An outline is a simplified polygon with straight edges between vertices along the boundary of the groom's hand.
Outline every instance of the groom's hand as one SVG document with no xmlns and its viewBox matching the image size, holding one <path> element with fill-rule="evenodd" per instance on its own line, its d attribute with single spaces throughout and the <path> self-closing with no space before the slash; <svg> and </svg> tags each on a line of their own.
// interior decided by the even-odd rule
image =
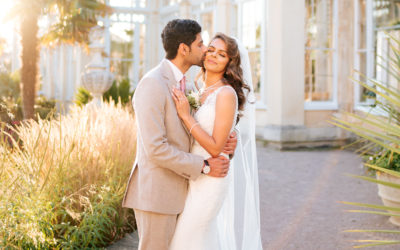
<svg viewBox="0 0 400 250">
<path fill-rule="evenodd" d="M 208 162 L 210 166 L 210 171 L 207 175 L 214 177 L 225 177 L 227 174 L 229 170 L 229 161 L 226 157 L 222 156 L 220 156 L 216 158 L 211 158 L 207 159 Z"/>
<path fill-rule="evenodd" d="M 229 136 L 229 137 L 224 147 L 223 152 L 224 153 L 229 155 L 231 159 L 233 157 L 237 144 L 237 135 L 236 131 L 233 131 Z"/>
</svg>

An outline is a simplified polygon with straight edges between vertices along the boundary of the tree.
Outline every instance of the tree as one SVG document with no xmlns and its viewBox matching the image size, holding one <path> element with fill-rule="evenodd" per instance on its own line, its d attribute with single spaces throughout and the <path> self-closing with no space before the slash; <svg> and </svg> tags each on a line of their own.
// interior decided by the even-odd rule
<svg viewBox="0 0 400 250">
<path fill-rule="evenodd" d="M 91 28 L 97 24 L 97 16 L 103 16 L 112 10 L 107 5 L 100 0 L 19 0 L 14 9 L 9 16 L 12 17 L 18 17 L 20 20 L 21 42 L 22 48 L 21 60 L 22 64 L 21 73 L 21 91 L 22 95 L 24 119 L 30 119 L 34 118 L 34 105 L 38 84 L 38 72 L 39 50 L 40 42 L 57 44 L 62 43 L 77 43 L 85 45 L 89 44 L 89 33 Z M 38 38 L 38 29 L 39 31 L 38 20 L 43 15 L 56 15 L 58 18 L 57 22 L 51 25 L 49 32 L 45 34 L 42 38 Z"/>
</svg>

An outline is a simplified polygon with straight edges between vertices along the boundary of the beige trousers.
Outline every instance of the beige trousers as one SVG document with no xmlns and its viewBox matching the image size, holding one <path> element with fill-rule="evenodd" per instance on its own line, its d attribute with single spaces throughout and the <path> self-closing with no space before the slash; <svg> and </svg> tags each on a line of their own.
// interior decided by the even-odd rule
<svg viewBox="0 0 400 250">
<path fill-rule="evenodd" d="M 153 212 L 134 209 L 139 238 L 139 245 L 138 250 L 168 250 L 171 241 L 174 234 L 175 229 L 177 220 L 177 215 L 171 215 L 155 213 Z"/>
</svg>

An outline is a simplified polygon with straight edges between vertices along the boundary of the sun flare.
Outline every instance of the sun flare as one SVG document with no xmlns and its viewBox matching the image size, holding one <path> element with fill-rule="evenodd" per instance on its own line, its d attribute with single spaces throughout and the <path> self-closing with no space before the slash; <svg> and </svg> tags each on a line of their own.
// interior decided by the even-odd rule
<svg viewBox="0 0 400 250">
<path fill-rule="evenodd" d="M 5 18 L 9 12 L 10 12 L 16 1 L 10 0 L 0 0 L 0 39 L 5 39 L 7 44 L 11 44 L 12 42 L 14 31 L 14 20 L 5 20 Z"/>
</svg>

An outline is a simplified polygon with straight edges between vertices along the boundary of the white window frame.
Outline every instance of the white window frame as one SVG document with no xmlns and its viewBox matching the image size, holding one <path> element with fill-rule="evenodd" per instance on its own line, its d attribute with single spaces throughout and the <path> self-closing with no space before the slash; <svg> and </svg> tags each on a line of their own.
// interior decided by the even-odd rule
<svg viewBox="0 0 400 250">
<path fill-rule="evenodd" d="M 113 14 L 117 14 L 126 13 L 131 15 L 134 14 L 143 14 L 145 17 L 143 22 L 127 22 L 134 24 L 134 34 L 132 51 L 135 56 L 131 59 L 115 59 L 111 58 L 111 42 L 110 27 L 113 22 L 108 14 L 104 19 L 105 33 L 105 51 L 107 55 L 106 60 L 109 70 L 111 60 L 132 61 L 132 66 L 133 78 L 129 79 L 131 83 L 131 89 L 135 89 L 140 79 L 139 73 L 141 69 L 146 69 L 146 62 L 145 58 L 142 66 L 140 66 L 140 43 L 141 25 L 148 26 L 148 20 L 145 16 L 152 11 L 148 8 L 136 7 L 115 7 L 111 6 L 114 10 Z M 141 4 L 139 0 L 136 0 L 137 4 Z M 144 52 L 146 56 L 146 48 Z M 107 0 L 107 5 L 109 1 Z M 146 32 L 148 30 L 146 27 Z"/>
<path fill-rule="evenodd" d="M 261 67 L 260 76 L 260 100 L 256 100 L 256 109 L 261 110 L 267 110 L 267 100 L 265 92 L 267 82 L 266 81 L 267 77 L 266 76 L 265 58 L 266 48 L 266 26 L 265 21 L 261 21 L 261 47 L 258 49 L 253 49 L 260 52 L 260 63 Z M 238 16 L 237 20 L 238 20 L 237 24 L 238 36 L 240 40 L 242 37 L 242 29 L 241 25 L 243 22 L 243 3 L 253 1 L 255 0 L 236 0 L 235 3 L 237 6 Z M 264 19 L 268 20 L 267 15 L 267 4 L 265 0 L 261 2 L 262 6 L 259 7 L 262 9 L 262 16 L 264 16 Z"/>
<path fill-rule="evenodd" d="M 373 10 L 373 0 L 366 0 L 366 7 L 365 11 L 366 19 L 366 48 L 359 48 L 360 34 L 360 26 L 358 25 L 358 21 L 361 14 L 360 9 L 359 0 L 354 0 L 354 16 L 355 20 L 354 49 L 354 69 L 360 71 L 360 58 L 358 54 L 360 52 L 366 53 L 366 77 L 370 79 L 370 78 L 374 78 L 374 67 L 375 63 L 374 50 L 374 33 Z M 361 100 L 360 90 L 361 92 L 361 86 L 355 82 L 354 87 L 354 109 L 362 111 L 370 111 L 371 109 L 368 103 L 359 101 Z M 356 80 L 360 80 L 359 74 L 355 73 L 354 77 Z"/>
<path fill-rule="evenodd" d="M 332 84 L 333 84 L 332 91 L 333 91 L 332 96 L 332 101 L 316 101 L 304 102 L 304 110 L 338 110 L 338 95 L 337 97 L 338 90 L 338 45 L 337 47 L 338 41 L 338 0 L 333 0 L 333 18 L 332 22 L 333 26 L 333 35 L 332 48 L 326 49 L 328 48 L 315 48 L 305 47 L 305 50 L 321 50 L 332 51 L 333 55 L 332 56 L 332 71 L 333 75 Z"/>
</svg>

